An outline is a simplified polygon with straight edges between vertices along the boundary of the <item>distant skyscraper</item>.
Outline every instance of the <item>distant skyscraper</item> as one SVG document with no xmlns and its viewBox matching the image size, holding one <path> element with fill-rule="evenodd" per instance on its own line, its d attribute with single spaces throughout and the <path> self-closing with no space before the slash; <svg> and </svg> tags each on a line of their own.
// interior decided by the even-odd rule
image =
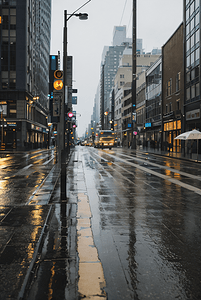
<svg viewBox="0 0 201 300">
<path fill-rule="evenodd" d="M 126 27 L 125 25 L 123 26 L 116 26 L 114 27 L 113 36 L 113 46 L 119 46 L 124 42 L 126 42 Z"/>
<path fill-rule="evenodd" d="M 36 147 L 44 145 L 47 139 L 47 117 L 48 89 L 50 42 L 51 16 L 51 0 L 0 0 L 0 15 L 1 19 L 0 30 L 0 104 L 3 108 L 3 114 L 6 120 L 4 136 L 4 141 L 7 147 L 17 148 L 32 147 Z"/>
<path fill-rule="evenodd" d="M 139 54 L 143 54 L 142 44 L 143 40 L 141 39 L 137 39 L 136 48 L 136 49 Z"/>
</svg>

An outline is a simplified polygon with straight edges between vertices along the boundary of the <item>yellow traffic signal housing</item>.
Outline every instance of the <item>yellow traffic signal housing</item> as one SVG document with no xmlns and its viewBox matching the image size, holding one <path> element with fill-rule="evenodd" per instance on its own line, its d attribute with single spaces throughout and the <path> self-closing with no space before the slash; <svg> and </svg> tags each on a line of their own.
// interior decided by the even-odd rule
<svg viewBox="0 0 201 300">
<path fill-rule="evenodd" d="M 62 81 L 63 75 L 63 71 L 59 70 L 55 70 L 54 72 L 54 76 L 55 80 L 54 81 L 53 86 L 55 90 L 60 91 L 63 89 L 63 79 Z"/>
</svg>

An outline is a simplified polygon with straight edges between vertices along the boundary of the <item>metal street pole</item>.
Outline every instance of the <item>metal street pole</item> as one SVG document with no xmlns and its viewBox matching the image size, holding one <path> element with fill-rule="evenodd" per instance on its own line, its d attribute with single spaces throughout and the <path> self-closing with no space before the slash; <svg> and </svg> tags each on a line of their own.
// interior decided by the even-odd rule
<svg viewBox="0 0 201 300">
<path fill-rule="evenodd" d="M 67 23 L 69 19 L 73 16 L 79 17 L 80 20 L 84 20 L 88 19 L 88 14 L 84 13 L 75 14 L 77 11 L 91 1 L 92 0 L 89 0 L 71 14 L 70 14 L 68 18 L 67 10 L 64 11 L 64 19 L 63 40 L 63 81 L 64 85 L 63 90 L 63 94 L 61 106 L 60 124 L 61 136 L 61 145 L 60 143 L 61 151 L 61 179 L 60 200 L 66 200 L 66 157 L 65 140 L 66 128 L 65 123 L 66 125 L 65 116 L 65 104 L 69 105 L 68 104 L 68 96 L 67 75 Z M 69 141 L 67 141 L 67 151 L 69 154 Z M 69 140 L 69 135 L 67 137 Z"/>
<path fill-rule="evenodd" d="M 64 87 L 62 100 L 61 109 L 60 121 L 61 127 L 61 178 L 60 185 L 61 183 L 60 196 L 60 200 L 66 200 L 66 159 L 65 138 L 65 101 L 67 97 L 67 47 L 67 12 L 65 9 L 64 14 L 64 19 L 63 40 L 63 75 Z"/>
<path fill-rule="evenodd" d="M 132 141 L 131 146 L 132 149 L 136 149 L 136 136 L 134 135 L 134 131 L 136 131 L 136 124 L 137 120 L 136 115 L 136 22 L 136 0 L 133 0 L 133 27 L 132 46 L 132 101 L 131 114 L 132 130 L 131 137 Z M 135 121 L 134 119 L 135 117 Z"/>
</svg>

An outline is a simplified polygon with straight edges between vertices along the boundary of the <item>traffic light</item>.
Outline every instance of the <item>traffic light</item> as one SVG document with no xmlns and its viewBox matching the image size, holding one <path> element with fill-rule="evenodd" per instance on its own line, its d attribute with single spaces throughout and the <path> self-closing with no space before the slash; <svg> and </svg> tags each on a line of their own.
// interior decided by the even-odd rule
<svg viewBox="0 0 201 300">
<path fill-rule="evenodd" d="M 68 117 L 71 118 L 75 115 L 71 112 L 68 112 Z"/>
<path fill-rule="evenodd" d="M 61 91 L 63 88 L 63 79 L 62 81 L 63 75 L 63 71 L 59 70 L 56 70 L 54 73 L 54 77 L 55 79 L 53 85 L 54 89 L 58 91 Z"/>
</svg>

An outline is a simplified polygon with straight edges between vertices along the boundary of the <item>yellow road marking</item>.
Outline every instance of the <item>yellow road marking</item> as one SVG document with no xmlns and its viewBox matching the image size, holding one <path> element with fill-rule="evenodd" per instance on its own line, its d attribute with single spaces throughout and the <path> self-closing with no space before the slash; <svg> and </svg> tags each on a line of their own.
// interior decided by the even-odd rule
<svg viewBox="0 0 201 300">
<path fill-rule="evenodd" d="M 103 290 L 106 285 L 102 265 L 98 257 L 98 253 L 96 248 L 94 244 L 93 236 L 91 228 L 91 212 L 89 203 L 87 195 L 80 193 L 78 196 L 77 226 L 78 241 L 77 242 L 79 258 L 79 275 L 78 290 L 81 298 L 88 299 L 98 300 L 102 300 L 107 299 L 105 291 Z"/>
</svg>

